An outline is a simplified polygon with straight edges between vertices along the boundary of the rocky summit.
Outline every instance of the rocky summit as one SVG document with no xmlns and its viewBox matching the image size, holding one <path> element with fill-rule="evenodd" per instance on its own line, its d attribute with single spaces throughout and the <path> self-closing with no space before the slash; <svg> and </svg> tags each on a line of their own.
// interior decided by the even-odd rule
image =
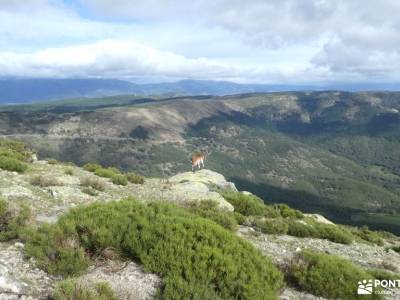
<svg viewBox="0 0 400 300">
<path fill-rule="evenodd" d="M 320 215 L 312 214 L 304 215 L 285 206 L 270 206 L 281 215 L 278 223 L 271 223 L 273 229 L 283 220 L 288 220 L 288 214 L 298 215 L 294 221 L 286 221 L 290 230 L 272 232 L 266 225 L 270 219 L 264 212 L 264 217 L 257 218 L 247 213 L 263 203 L 259 202 L 252 208 L 237 202 L 230 197 L 248 197 L 252 199 L 258 198 L 247 191 L 239 192 L 233 183 L 228 181 L 219 173 L 206 169 L 180 173 L 167 178 L 146 178 L 138 183 L 115 184 L 114 179 L 100 176 L 99 166 L 92 168 L 86 164 L 84 168 L 51 160 L 37 160 L 29 163 L 29 168 L 24 172 L 15 172 L 0 169 L 0 196 L 15 211 L 22 203 L 30 208 L 31 216 L 27 225 L 35 228 L 46 223 L 54 224 L 75 207 L 87 207 L 94 203 L 106 203 L 129 198 L 145 203 L 160 202 L 172 203 L 202 213 L 201 217 L 210 218 L 225 225 L 227 221 L 222 221 L 201 210 L 202 203 L 215 203 L 214 210 L 225 214 L 240 215 L 242 219 L 239 226 L 234 226 L 233 231 L 236 236 L 249 242 L 281 270 L 287 270 L 302 250 L 310 250 L 343 258 L 360 268 L 379 270 L 394 277 L 400 277 L 400 254 L 396 250 L 400 243 L 399 238 L 388 233 L 386 237 L 381 237 L 378 244 L 357 237 L 354 230 L 354 239 L 349 242 L 336 242 L 329 236 L 298 236 L 292 229 L 293 222 L 299 226 L 313 227 L 323 226 L 343 228 Z M 113 245 L 102 250 L 86 270 L 75 277 L 75 285 L 92 288 L 99 283 L 106 283 L 119 299 L 153 299 L 164 285 L 163 276 L 144 267 L 139 260 L 126 260 Z M 26 245 L 24 237 L 17 237 L 0 242 L 0 299 L 46 299 L 52 295 L 63 276 L 57 275 L 40 265 L 35 257 L 27 256 L 25 252 Z M 287 282 L 279 291 L 278 299 L 326 299 L 319 294 Z M 392 290 L 390 295 L 386 295 L 386 299 L 399 299 L 398 291 Z M 115 173 L 129 178 L 128 174 L 124 175 L 117 170 L 113 169 Z M 75 245 L 76 241 L 68 240 L 63 242 Z"/>
</svg>

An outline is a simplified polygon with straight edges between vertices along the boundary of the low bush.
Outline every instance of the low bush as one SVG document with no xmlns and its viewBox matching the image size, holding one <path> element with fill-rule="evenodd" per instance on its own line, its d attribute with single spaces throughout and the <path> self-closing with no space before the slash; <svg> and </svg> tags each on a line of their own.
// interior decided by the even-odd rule
<svg viewBox="0 0 400 300">
<path fill-rule="evenodd" d="M 143 264 L 146 271 L 155 273 L 162 277 L 164 284 L 160 291 L 160 298 L 167 299 L 270 299 L 276 298 L 277 291 L 282 287 L 283 281 L 282 275 L 269 259 L 264 256 L 250 244 L 212 221 L 199 217 L 188 211 L 167 203 L 154 203 L 144 204 L 131 199 L 103 204 L 96 204 L 72 210 L 60 218 L 56 224 L 44 225 L 27 233 L 24 237 L 26 241 L 25 249 L 26 255 L 35 257 L 38 264 L 50 272 L 67 275 L 73 275 L 84 271 L 93 256 L 99 255 L 104 249 L 114 248 L 128 258 L 136 260 Z"/>
<path fill-rule="evenodd" d="M 246 223 L 247 218 L 241 214 L 237 212 L 233 212 L 233 216 L 238 224 L 242 225 Z"/>
<path fill-rule="evenodd" d="M 31 178 L 30 181 L 31 184 L 34 185 L 42 187 L 56 186 L 60 186 L 63 184 L 56 179 L 57 178 L 50 177 L 43 175 L 38 175 Z"/>
<path fill-rule="evenodd" d="M 380 269 L 367 269 L 367 272 L 373 276 L 375 278 L 381 280 L 400 280 L 400 275 Z"/>
<path fill-rule="evenodd" d="M 5 241 L 16 238 L 18 237 L 21 231 L 25 226 L 30 217 L 30 210 L 28 206 L 24 205 L 17 207 L 10 207 L 8 203 L 4 199 L 0 199 L 0 241 Z"/>
<path fill-rule="evenodd" d="M 57 163 L 59 162 L 55 159 L 49 158 L 51 159 L 47 159 L 47 163 L 53 165 L 59 164 Z"/>
<path fill-rule="evenodd" d="M 94 172 L 98 169 L 102 168 L 102 166 L 98 164 L 92 163 L 86 163 L 83 167 L 86 171 L 93 172 Z"/>
<path fill-rule="evenodd" d="M 84 193 L 92 196 L 97 196 L 99 194 L 98 191 L 90 187 L 84 187 L 80 190 Z"/>
<path fill-rule="evenodd" d="M 125 176 L 127 177 L 128 181 L 134 184 L 143 184 L 145 181 L 144 177 L 130 172 L 128 173 L 126 173 Z"/>
<path fill-rule="evenodd" d="M 74 174 L 74 170 L 71 168 L 67 168 L 64 170 L 64 174 L 72 176 Z"/>
<path fill-rule="evenodd" d="M 304 218 L 304 216 L 302 212 L 298 210 L 290 208 L 288 205 L 284 204 L 277 204 L 273 206 L 278 210 L 281 217 L 286 218 L 300 219 Z"/>
<path fill-rule="evenodd" d="M 355 265 L 351 262 L 342 258 L 324 253 L 320 253 L 308 250 L 304 250 L 294 259 L 290 268 L 288 277 L 291 282 L 301 289 L 316 295 L 332 299 L 359 299 L 357 292 L 358 282 L 364 279 L 368 279 L 372 277 L 367 271 Z M 383 299 L 380 295 L 374 294 L 372 295 L 364 295 L 362 299 Z"/>
<path fill-rule="evenodd" d="M 24 155 L 18 152 L 14 151 L 10 149 L 2 148 L 0 148 L 0 157 L 8 157 L 13 158 L 20 161 L 25 161 L 25 159 Z"/>
<path fill-rule="evenodd" d="M 291 220 L 289 223 L 288 234 L 293 236 L 302 237 L 309 237 L 325 239 L 329 240 L 333 242 L 345 244 L 350 244 L 354 240 L 354 236 L 347 230 L 336 225 L 326 224 L 310 221 L 308 223 L 301 221 Z"/>
<path fill-rule="evenodd" d="M 126 185 L 128 184 L 128 180 L 126 176 L 121 174 L 117 169 L 113 168 L 97 168 L 94 173 L 98 176 L 101 177 L 110 178 L 113 183 L 119 185 Z"/>
<path fill-rule="evenodd" d="M 399 253 L 400 253 L 400 246 L 393 246 L 389 248 L 396 252 Z"/>
<path fill-rule="evenodd" d="M 222 195 L 227 201 L 233 205 L 235 211 L 245 216 L 253 215 L 254 216 L 259 215 L 263 215 L 265 211 L 265 206 L 262 200 L 258 197 L 254 195 L 248 195 L 241 193 L 228 190 L 223 192 L 222 191 Z"/>
<path fill-rule="evenodd" d="M 197 215 L 211 220 L 217 223 L 227 229 L 231 230 L 235 230 L 238 224 L 236 219 L 234 213 L 222 210 L 218 207 L 218 203 L 214 201 L 210 200 L 208 201 L 205 200 L 201 201 L 195 201 L 191 202 L 186 206 L 189 210 Z"/>
<path fill-rule="evenodd" d="M 327 239 L 333 242 L 345 244 L 350 244 L 354 241 L 354 237 L 349 231 L 342 228 L 338 226 L 329 224 L 315 223 L 314 225 L 318 233 L 318 238 Z"/>
<path fill-rule="evenodd" d="M 0 156 L 0 169 L 1 169 L 14 172 L 22 173 L 26 171 L 28 167 L 27 164 L 13 157 L 5 156 Z"/>
<path fill-rule="evenodd" d="M 300 237 L 318 237 L 318 233 L 316 229 L 313 226 L 306 223 L 301 222 L 293 220 L 288 223 L 288 234 L 293 236 Z"/>
<path fill-rule="evenodd" d="M 31 159 L 33 152 L 28 150 L 27 146 L 24 143 L 17 141 L 6 139 L 1 138 L 0 141 L 0 156 L 8 156 L 14 158 L 23 162 L 27 162 Z"/>
<path fill-rule="evenodd" d="M 110 178 L 110 179 L 115 176 L 120 174 L 114 172 L 112 169 L 106 168 L 101 168 L 103 167 L 99 168 L 94 171 L 95 175 L 100 176 L 98 177 Z"/>
<path fill-rule="evenodd" d="M 52 295 L 52 299 L 57 300 L 117 300 L 119 299 L 112 290 L 107 283 L 98 283 L 93 286 L 88 287 L 81 284 L 77 283 L 77 281 L 72 279 L 68 279 L 62 281 L 58 283 Z"/>
<path fill-rule="evenodd" d="M 269 219 L 264 219 L 256 219 L 253 224 L 254 227 L 262 232 L 262 233 L 267 234 L 286 234 L 288 231 L 288 225 L 286 221 L 281 218 Z"/>
<path fill-rule="evenodd" d="M 112 183 L 113 183 L 117 185 L 121 185 L 126 186 L 128 184 L 128 180 L 126 176 L 125 175 L 117 174 L 115 175 L 111 178 Z"/>
<path fill-rule="evenodd" d="M 380 246 L 384 245 L 383 240 L 380 235 L 376 232 L 369 230 L 368 227 L 364 226 L 360 228 L 354 228 L 350 229 L 351 233 L 356 236 L 367 242 L 375 244 Z"/>
<path fill-rule="evenodd" d="M 105 190 L 105 186 L 104 183 L 97 179 L 88 177 L 83 177 L 85 178 L 81 178 L 80 183 L 81 186 L 85 187 L 89 187 L 98 191 L 103 191 Z"/>
</svg>

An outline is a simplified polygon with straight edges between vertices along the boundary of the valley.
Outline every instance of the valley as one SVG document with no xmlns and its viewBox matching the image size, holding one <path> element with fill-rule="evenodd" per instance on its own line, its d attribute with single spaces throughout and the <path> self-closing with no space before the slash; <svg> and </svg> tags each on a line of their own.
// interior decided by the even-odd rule
<svg viewBox="0 0 400 300">
<path fill-rule="evenodd" d="M 400 233 L 400 92 L 367 92 L 353 93 L 332 91 L 328 92 L 293 92 L 257 93 L 228 96 L 189 96 L 167 98 L 157 97 L 120 96 L 88 99 L 78 99 L 19 106 L 0 106 L 0 135 L 22 140 L 37 150 L 40 158 L 52 157 L 82 165 L 88 162 L 97 162 L 107 166 L 116 166 L 124 170 L 134 170 L 143 175 L 166 177 L 190 169 L 189 157 L 193 152 L 206 148 L 213 151 L 205 163 L 208 168 L 220 173 L 236 183 L 240 190 L 247 190 L 262 197 L 266 202 L 287 203 L 306 212 L 317 212 L 338 222 L 359 225 Z"/>
</svg>

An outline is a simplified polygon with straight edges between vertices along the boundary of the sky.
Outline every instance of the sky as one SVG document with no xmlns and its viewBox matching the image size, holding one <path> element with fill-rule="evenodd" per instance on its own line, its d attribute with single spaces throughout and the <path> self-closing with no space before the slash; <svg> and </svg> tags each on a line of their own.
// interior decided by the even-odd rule
<svg viewBox="0 0 400 300">
<path fill-rule="evenodd" d="M 378 0 L 246 0 L 79 0 L 0 0 L 0 77 L 77 78 L 114 78 L 140 82 L 174 81 L 184 79 L 223 80 L 246 83 L 301 84 L 335 82 L 400 82 L 400 1 Z"/>
</svg>

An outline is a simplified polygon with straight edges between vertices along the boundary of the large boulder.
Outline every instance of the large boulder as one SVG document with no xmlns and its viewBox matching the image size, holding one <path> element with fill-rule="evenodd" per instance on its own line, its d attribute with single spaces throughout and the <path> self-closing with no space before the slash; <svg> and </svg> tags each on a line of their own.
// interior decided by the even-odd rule
<svg viewBox="0 0 400 300">
<path fill-rule="evenodd" d="M 228 188 L 238 191 L 235 186 L 234 183 L 227 181 L 223 175 L 219 173 L 207 169 L 203 169 L 193 172 L 186 172 L 178 174 L 169 178 L 170 183 L 194 182 L 202 183 L 211 188 L 217 188 L 221 189 Z"/>
<path fill-rule="evenodd" d="M 233 206 L 228 202 L 216 191 L 217 189 L 230 188 L 236 191 L 236 187 L 233 183 L 226 181 L 223 175 L 209 170 L 204 169 L 196 172 L 187 172 L 178 174 L 169 178 L 169 182 L 171 185 L 171 191 L 173 194 L 172 199 L 180 201 L 212 200 L 217 202 L 220 208 L 230 211 L 234 210 Z"/>
</svg>

